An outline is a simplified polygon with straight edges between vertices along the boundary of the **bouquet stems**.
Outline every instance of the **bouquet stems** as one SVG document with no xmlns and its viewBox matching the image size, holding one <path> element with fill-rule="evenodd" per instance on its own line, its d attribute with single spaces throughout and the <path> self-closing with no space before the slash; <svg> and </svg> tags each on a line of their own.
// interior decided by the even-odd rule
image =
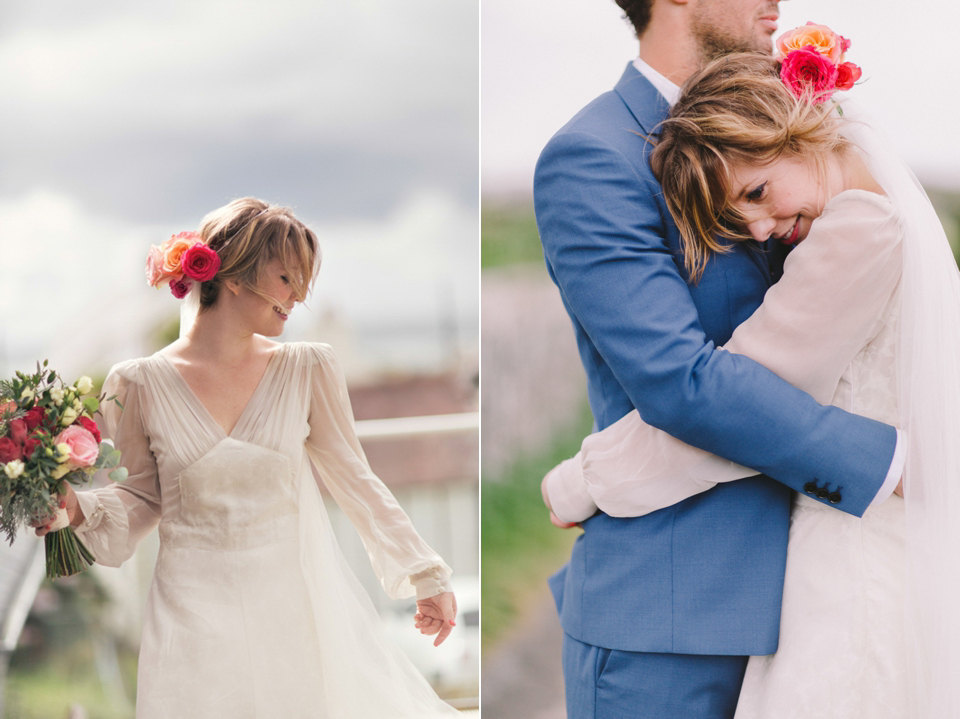
<svg viewBox="0 0 960 719">
<path fill-rule="evenodd" d="M 92 554 L 76 536 L 71 526 L 66 528 L 53 531 L 45 535 L 46 573 L 48 578 L 53 579 L 74 575 L 82 571 L 93 564 L 95 560 Z"/>
</svg>

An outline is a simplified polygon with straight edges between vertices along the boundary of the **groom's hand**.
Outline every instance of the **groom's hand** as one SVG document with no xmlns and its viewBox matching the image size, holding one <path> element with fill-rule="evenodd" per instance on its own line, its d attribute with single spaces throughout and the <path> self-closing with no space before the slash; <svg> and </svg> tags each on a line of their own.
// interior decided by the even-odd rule
<svg viewBox="0 0 960 719">
<path fill-rule="evenodd" d="M 562 529 L 570 529 L 579 525 L 576 523 L 572 523 L 564 522 L 557 517 L 552 510 L 547 489 L 547 477 L 545 476 L 541 483 L 541 492 L 544 503 L 550 512 L 550 521 L 555 526 Z"/>
</svg>

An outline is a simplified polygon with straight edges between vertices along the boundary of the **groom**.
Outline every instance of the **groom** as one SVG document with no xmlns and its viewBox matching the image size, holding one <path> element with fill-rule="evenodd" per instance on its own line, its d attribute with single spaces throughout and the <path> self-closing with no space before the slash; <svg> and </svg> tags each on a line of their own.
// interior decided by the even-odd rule
<svg viewBox="0 0 960 719">
<path fill-rule="evenodd" d="M 546 261 L 574 325 L 597 429 L 605 428 L 636 407 L 645 421 L 691 444 L 764 473 L 722 485 L 667 509 L 634 519 L 616 519 L 600 513 L 585 522 L 567 566 L 551 579 L 564 631 L 564 664 L 568 719 L 732 717 L 748 656 L 776 651 L 792 489 L 857 516 L 892 493 L 903 466 L 895 428 L 819 404 L 746 357 L 715 351 L 757 307 L 778 272 L 754 243 L 737 243 L 711 260 L 701 280 L 693 285 L 685 271 L 678 233 L 648 164 L 649 136 L 666 116 L 682 82 L 711 57 L 741 49 L 770 52 L 778 14 L 778 0 L 618 0 L 641 40 L 639 58 L 629 64 L 614 90 L 592 101 L 550 140 L 539 159 L 534 182 L 535 209 Z"/>
</svg>

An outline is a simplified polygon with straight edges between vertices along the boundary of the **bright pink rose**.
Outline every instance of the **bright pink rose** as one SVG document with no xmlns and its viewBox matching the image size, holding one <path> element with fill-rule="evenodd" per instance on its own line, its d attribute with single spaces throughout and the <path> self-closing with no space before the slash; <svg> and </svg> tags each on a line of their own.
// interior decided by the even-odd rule
<svg viewBox="0 0 960 719">
<path fill-rule="evenodd" d="M 205 282 L 211 280 L 219 270 L 221 263 L 219 255 L 211 248 L 199 241 L 184 252 L 182 259 L 182 266 L 184 275 L 199 282 Z"/>
<path fill-rule="evenodd" d="M 99 455 L 99 444 L 88 430 L 77 424 L 72 424 L 65 429 L 55 438 L 55 444 L 66 444 L 69 449 L 69 458 L 68 462 L 71 468 L 80 468 L 92 466 L 96 461 Z"/>
<path fill-rule="evenodd" d="M 0 463 L 6 464 L 11 461 L 23 459 L 22 457 L 20 445 L 8 437 L 2 437 L 0 440 Z"/>
<path fill-rule="evenodd" d="M 45 410 L 41 407 L 34 407 L 28 410 L 23 418 L 29 432 L 33 432 L 43 421 L 45 417 Z"/>
<path fill-rule="evenodd" d="M 89 431 L 94 437 L 99 444 L 102 438 L 99 429 L 94 421 L 88 417 L 84 416 L 80 416 L 77 421 L 78 424 Z"/>
<path fill-rule="evenodd" d="M 849 62 L 845 62 L 838 67 L 838 76 L 836 82 L 836 90 L 850 90 L 862 75 L 861 69 L 853 63 Z"/>
<path fill-rule="evenodd" d="M 831 98 L 835 89 L 838 72 L 837 67 L 827 58 L 815 50 L 811 45 L 802 49 L 792 51 L 783 58 L 780 73 L 781 79 L 798 99 L 807 98 L 817 104 L 826 102 Z"/>
<path fill-rule="evenodd" d="M 170 281 L 169 286 L 172 293 L 177 299 L 181 299 L 185 297 L 190 290 L 193 284 L 192 280 L 185 278 L 179 280 L 175 279 Z"/>
<path fill-rule="evenodd" d="M 14 419 L 9 424 L 9 438 L 18 445 L 22 445 L 26 439 L 28 434 L 28 429 L 26 424 L 23 419 Z"/>
</svg>

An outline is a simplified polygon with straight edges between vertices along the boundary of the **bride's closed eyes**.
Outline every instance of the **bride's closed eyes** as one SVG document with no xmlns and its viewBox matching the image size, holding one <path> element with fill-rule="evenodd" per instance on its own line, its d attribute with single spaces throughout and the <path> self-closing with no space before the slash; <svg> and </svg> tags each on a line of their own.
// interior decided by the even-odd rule
<svg viewBox="0 0 960 719">
<path fill-rule="evenodd" d="M 768 183 L 764 182 L 756 187 L 751 191 L 745 195 L 747 201 L 754 202 L 761 200 L 763 196 L 765 188 Z"/>
</svg>

